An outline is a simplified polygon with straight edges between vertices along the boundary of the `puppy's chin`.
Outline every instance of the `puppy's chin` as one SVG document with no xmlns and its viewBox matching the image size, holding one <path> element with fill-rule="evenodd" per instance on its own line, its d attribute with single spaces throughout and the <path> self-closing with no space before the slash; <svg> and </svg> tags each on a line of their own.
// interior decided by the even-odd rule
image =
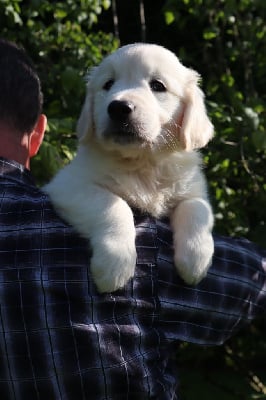
<svg viewBox="0 0 266 400">
<path fill-rule="evenodd" d="M 89 144 L 90 149 L 91 148 L 97 149 L 97 151 L 105 155 L 105 157 L 110 158 L 119 162 L 125 160 L 135 160 L 140 158 L 147 157 L 152 151 L 152 144 L 147 142 L 142 138 L 136 135 L 130 135 L 128 134 L 122 135 L 121 130 L 119 135 L 117 132 L 112 132 L 109 130 L 97 134 L 89 139 L 89 143 L 86 144 L 86 148 Z"/>
<path fill-rule="evenodd" d="M 124 130 L 126 131 L 120 130 L 121 131 L 107 129 L 106 130 L 95 136 L 93 142 L 103 150 L 112 153 L 120 154 L 120 156 L 128 158 L 133 158 L 145 156 L 145 157 L 160 158 L 166 156 L 175 152 L 183 150 L 181 145 L 175 136 L 160 134 L 153 140 L 144 136 L 142 136 L 134 131 Z"/>
<path fill-rule="evenodd" d="M 139 129 L 136 128 L 130 124 L 125 124 L 117 126 L 114 124 L 105 129 L 100 136 L 101 136 L 102 140 L 106 142 L 107 144 L 111 144 L 124 147 L 136 147 L 136 148 L 145 146 L 149 141 L 141 134 Z"/>
<path fill-rule="evenodd" d="M 109 143 L 111 142 L 114 144 L 121 146 L 139 146 L 144 143 L 144 142 L 143 138 L 139 137 L 134 131 L 105 131 L 103 135 L 103 140 L 104 140 Z"/>
<path fill-rule="evenodd" d="M 116 124 L 112 123 L 107 125 L 104 129 L 95 129 L 95 133 L 90 141 L 101 150 L 110 154 L 117 155 L 123 158 L 137 158 L 142 157 L 154 159 L 154 157 L 160 158 L 181 150 L 181 146 L 176 135 L 173 132 L 169 133 L 168 124 L 156 135 L 153 130 L 154 138 L 149 137 L 141 125 L 137 126 L 128 123 L 120 124 Z"/>
</svg>

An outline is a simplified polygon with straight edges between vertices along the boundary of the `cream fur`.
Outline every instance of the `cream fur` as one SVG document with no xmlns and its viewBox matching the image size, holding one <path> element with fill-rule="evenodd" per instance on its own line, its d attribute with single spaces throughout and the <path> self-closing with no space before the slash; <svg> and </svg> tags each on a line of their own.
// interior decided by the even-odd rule
<svg viewBox="0 0 266 400">
<path fill-rule="evenodd" d="M 195 284 L 204 277 L 211 262 L 213 251 L 213 241 L 211 233 L 213 225 L 213 215 L 207 196 L 205 180 L 201 170 L 201 157 L 196 150 L 206 145 L 213 135 L 213 128 L 206 113 L 203 94 L 198 85 L 198 76 L 196 72 L 183 66 L 174 54 L 161 46 L 146 44 L 135 44 L 122 47 L 104 59 L 102 63 L 93 70 L 88 80 L 86 97 L 77 128 L 79 143 L 77 155 L 69 165 L 60 171 L 44 189 L 49 194 L 59 213 L 80 232 L 82 236 L 90 240 L 93 251 L 91 266 L 92 273 L 99 291 L 106 292 L 113 291 L 124 286 L 133 275 L 136 261 L 135 238 L 135 231 L 131 207 L 136 207 L 157 217 L 169 214 L 173 230 L 175 253 L 175 264 L 180 275 L 189 283 Z M 116 101 L 124 102 L 131 107 L 120 122 L 120 116 L 110 114 L 110 104 Z"/>
</svg>

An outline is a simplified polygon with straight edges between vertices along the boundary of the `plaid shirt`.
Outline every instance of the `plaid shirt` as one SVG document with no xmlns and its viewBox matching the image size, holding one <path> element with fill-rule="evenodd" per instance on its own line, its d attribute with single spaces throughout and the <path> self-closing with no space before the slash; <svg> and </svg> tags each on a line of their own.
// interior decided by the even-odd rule
<svg viewBox="0 0 266 400">
<path fill-rule="evenodd" d="M 172 236 L 166 219 L 158 221 L 146 215 L 135 214 L 138 259 L 134 278 L 122 289 L 114 293 L 101 295 L 96 290 L 90 273 L 88 244 L 56 215 L 48 198 L 34 185 L 30 173 L 17 163 L 0 159 L 0 395 L 2 399 L 43 400 L 131 400 L 154 399 L 161 400 L 178 399 L 176 392 L 176 374 L 171 368 L 170 358 L 174 348 L 180 340 L 205 345 L 221 344 L 237 330 L 257 316 L 265 314 L 266 302 L 266 270 L 265 261 L 266 253 L 248 241 L 215 237 L 215 253 L 212 266 L 206 278 L 196 287 L 187 286 L 179 279 L 172 262 Z"/>
</svg>

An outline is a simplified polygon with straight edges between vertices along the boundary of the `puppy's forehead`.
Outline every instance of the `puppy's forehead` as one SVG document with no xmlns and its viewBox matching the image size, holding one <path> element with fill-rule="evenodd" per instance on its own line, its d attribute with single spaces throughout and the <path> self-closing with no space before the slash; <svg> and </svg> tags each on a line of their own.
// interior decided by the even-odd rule
<svg viewBox="0 0 266 400">
<path fill-rule="evenodd" d="M 110 73 L 111 71 L 115 74 L 133 74 L 135 77 L 138 73 L 144 76 L 159 76 L 184 77 L 189 69 L 182 65 L 176 56 L 170 51 L 159 45 L 147 44 L 134 44 L 121 47 L 115 52 L 105 58 L 99 67 L 102 73 L 106 72 Z"/>
</svg>

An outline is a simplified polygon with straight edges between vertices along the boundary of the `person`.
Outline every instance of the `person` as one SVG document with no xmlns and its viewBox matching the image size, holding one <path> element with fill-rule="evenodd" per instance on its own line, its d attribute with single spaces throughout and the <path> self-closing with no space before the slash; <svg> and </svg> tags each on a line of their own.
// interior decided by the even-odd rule
<svg viewBox="0 0 266 400">
<path fill-rule="evenodd" d="M 98 294 L 90 273 L 90 252 L 88 243 L 57 215 L 48 197 L 34 183 L 30 170 L 30 160 L 38 151 L 45 132 L 46 118 L 42 113 L 42 95 L 40 82 L 34 67 L 25 52 L 13 43 L 1 39 L 0 44 L 0 304 L 0 389 L 1 399 L 43 400 L 91 400 L 178 399 L 176 370 L 171 362 L 171 354 L 182 340 L 202 345 L 218 345 L 223 343 L 237 331 L 258 316 L 265 316 L 266 302 L 266 252 L 247 240 L 215 236 L 215 252 L 212 265 L 206 278 L 195 287 L 187 285 L 179 278 L 173 265 L 172 234 L 167 219 L 156 220 L 135 210 L 136 242 L 138 258 L 134 277 L 125 287 L 113 293 Z"/>
</svg>

